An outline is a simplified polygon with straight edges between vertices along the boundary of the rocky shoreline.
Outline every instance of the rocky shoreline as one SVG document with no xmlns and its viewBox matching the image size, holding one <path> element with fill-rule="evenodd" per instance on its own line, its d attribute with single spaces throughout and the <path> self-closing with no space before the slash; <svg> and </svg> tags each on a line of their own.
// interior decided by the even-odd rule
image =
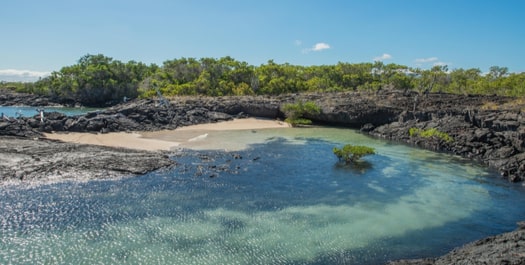
<svg viewBox="0 0 525 265">
<path fill-rule="evenodd" d="M 373 136 L 409 144 L 436 151 L 459 155 L 479 162 L 498 170 L 502 177 L 512 182 L 525 181 L 525 120 L 519 106 L 513 104 L 514 99 L 492 96 L 467 96 L 443 94 L 420 95 L 416 93 L 397 91 L 382 91 L 377 93 L 347 92 L 320 94 L 294 94 L 271 97 L 255 96 L 211 98 L 205 97 L 182 97 L 166 101 L 148 99 L 136 100 L 97 112 L 71 117 L 55 112 L 46 113 L 43 123 L 38 116 L 0 121 L 0 166 L 0 173 L 4 182 L 10 179 L 20 179 L 57 178 L 79 174 L 87 178 L 112 177 L 141 173 L 175 165 L 166 153 L 138 151 L 61 143 L 40 139 L 42 132 L 65 131 L 100 133 L 130 131 L 150 131 L 176 128 L 182 126 L 214 122 L 246 117 L 284 118 L 281 108 L 283 104 L 309 100 L 317 103 L 322 109 L 320 114 L 307 117 L 317 123 L 341 126 L 357 129 Z M 525 231 L 522 224 L 521 229 L 475 242 L 453 251 L 441 258 L 397 261 L 391 264 L 525 264 Z M 424 137 L 409 134 L 412 127 L 422 130 L 435 129 L 450 136 L 454 141 L 447 141 L 438 136 Z M 16 105 L 18 101 L 9 96 L 0 97 L 0 105 Z M 24 105 L 34 105 L 30 97 L 25 99 Z M 125 165 L 136 165 L 130 168 Z"/>
<path fill-rule="evenodd" d="M 520 108 L 512 105 L 513 99 L 493 96 L 467 96 L 444 94 L 435 94 L 421 95 L 399 91 L 385 91 L 378 93 L 350 92 L 315 94 L 293 94 L 273 97 L 253 96 L 208 98 L 210 97 L 179 97 L 168 102 L 149 99 L 137 100 L 100 111 L 80 116 L 69 117 L 57 112 L 45 113 L 44 123 L 39 116 L 0 121 L 0 135 L 31 137 L 38 137 L 41 132 L 61 131 L 98 133 L 132 131 L 150 131 L 175 128 L 183 126 L 222 121 L 246 117 L 262 117 L 276 119 L 283 119 L 284 115 L 281 111 L 282 104 L 309 100 L 317 103 L 322 109 L 320 114 L 307 117 L 318 123 L 341 126 L 357 129 L 373 136 L 406 143 L 431 150 L 458 155 L 477 161 L 499 171 L 502 177 L 512 182 L 525 181 L 525 119 Z M 438 137 L 422 137 L 409 134 L 412 128 L 423 130 L 434 129 L 450 136 L 454 141 L 446 141 Z M 0 98 L 0 105 L 10 105 L 11 101 Z"/>
<path fill-rule="evenodd" d="M 400 260 L 387 263 L 389 265 L 439 265 L 462 264 L 495 264 L 518 265 L 525 264 L 525 223 L 521 222 L 517 230 L 511 232 L 485 238 L 465 245 L 437 258 L 430 258 L 407 260 Z"/>
<path fill-rule="evenodd" d="M 36 138 L 32 139 L 26 137 L 0 136 L 0 183 L 6 183 L 30 185 L 37 182 L 49 183 L 54 181 L 77 180 L 109 179 L 142 174 L 158 169 L 174 166 L 175 162 L 169 157 L 168 153 L 160 152 L 151 152 L 119 148 L 112 148 L 100 146 L 75 144 Z"/>
</svg>

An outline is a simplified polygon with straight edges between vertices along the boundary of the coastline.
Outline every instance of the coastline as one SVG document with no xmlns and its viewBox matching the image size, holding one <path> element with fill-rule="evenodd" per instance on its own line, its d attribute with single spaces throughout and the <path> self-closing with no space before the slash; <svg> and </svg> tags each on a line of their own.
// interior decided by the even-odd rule
<svg viewBox="0 0 525 265">
<path fill-rule="evenodd" d="M 148 151 L 167 151 L 174 150 L 181 145 L 189 149 L 201 139 L 209 133 L 215 131 L 244 130 L 269 129 L 272 128 L 287 128 L 291 127 L 287 123 L 275 120 L 259 118 L 243 118 L 213 123 L 208 123 L 186 126 L 171 130 L 129 132 L 89 133 L 85 132 L 45 133 L 43 134 L 46 139 L 57 140 L 70 143 L 95 145 L 121 148 L 125 148 Z"/>
<path fill-rule="evenodd" d="M 439 93 L 420 98 L 416 105 L 417 95 L 386 91 L 375 95 L 364 93 L 337 93 L 320 95 L 294 94 L 277 97 L 248 97 L 198 98 L 191 100 L 173 99 L 169 106 L 159 106 L 155 100 L 138 100 L 97 113 L 90 113 L 77 117 L 69 117 L 55 113 L 46 113 L 45 123 L 30 117 L 8 122 L 0 122 L 0 136 L 1 150 L 0 171 L 2 180 L 19 179 L 26 185 L 45 177 L 53 179 L 92 179 L 136 175 L 175 165 L 165 150 L 180 147 L 182 141 L 163 141 L 162 133 L 186 135 L 186 142 L 210 131 L 218 130 L 222 121 L 252 116 L 272 119 L 281 118 L 280 104 L 300 100 L 312 100 L 322 107 L 322 113 L 311 118 L 315 121 L 358 129 L 373 136 L 406 143 L 426 149 L 454 154 L 485 164 L 499 171 L 502 177 L 512 182 L 525 180 L 525 116 L 518 108 L 505 109 L 506 104 L 512 103 L 510 99 L 500 97 L 448 95 Z M 457 248 L 466 252 L 453 251 L 444 257 L 459 260 L 463 257 L 474 263 L 482 261 L 497 264 L 501 262 L 511 260 L 510 264 L 523 264 L 525 257 L 519 254 L 500 255 L 514 249 L 523 254 L 525 235 L 522 229 L 500 235 L 505 241 L 496 240 L 490 245 L 491 237 Z M 119 141 L 129 149 L 61 142 L 44 138 L 40 139 L 43 132 L 50 133 L 56 131 L 53 135 L 62 136 L 72 133 L 92 144 L 110 139 L 107 146 Z M 412 128 L 426 129 L 435 128 L 454 137 L 455 141 L 451 143 L 432 137 L 428 138 L 411 136 L 408 130 Z M 405 260 L 394 264 L 443 264 L 439 257 L 419 260 Z M 485 256 L 473 255 L 469 258 L 467 253 L 484 252 L 484 245 L 492 250 Z M 501 109 L 484 109 L 486 103 L 496 104 Z M 100 135 L 105 140 L 89 139 L 93 135 Z M 156 151 L 145 151 L 138 149 L 141 145 Z M 110 159 L 106 156 L 99 156 L 107 152 L 111 153 Z M 515 244 L 509 245 L 510 240 L 515 240 Z M 22 140 L 22 145 L 14 144 Z M 197 124 L 201 127 L 187 126 Z M 143 162 L 146 155 L 148 162 Z"/>
<path fill-rule="evenodd" d="M 525 117 L 515 99 L 511 98 L 480 95 L 460 95 L 440 93 L 432 93 L 422 97 L 418 93 L 395 90 L 383 90 L 376 93 L 356 91 L 321 93 L 288 94 L 275 96 L 175 97 L 165 104 L 155 99 L 137 99 L 96 112 L 89 112 L 84 115 L 68 116 L 58 112 L 45 112 L 45 121 L 37 117 L 21 117 L 15 120 L 0 122 L 0 135 L 20 136 L 32 138 L 42 137 L 42 133 L 61 132 L 82 132 L 103 134 L 113 132 L 152 132 L 166 130 L 174 130 L 186 126 L 227 121 L 238 118 L 259 117 L 270 119 L 283 119 L 285 115 L 282 110 L 283 104 L 301 101 L 311 101 L 321 107 L 321 113 L 305 117 L 318 124 L 341 126 L 360 130 L 364 133 L 380 138 L 406 143 L 426 149 L 458 155 L 498 170 L 503 178 L 511 182 L 525 181 Z M 435 131 L 448 136 L 454 141 L 446 141 L 434 136 L 425 137 L 409 134 L 414 129 L 421 131 Z M 0 104 L 11 105 L 12 101 L 5 102 L 0 99 Z"/>
<path fill-rule="evenodd" d="M 175 161 L 171 159 L 168 153 L 164 151 L 149 151 L 93 145 L 70 143 L 42 138 L 32 138 L 12 136 L 0 136 L 0 185 L 19 184 L 23 186 L 29 186 L 67 181 L 87 181 L 101 179 L 113 179 L 144 174 L 159 169 L 175 166 Z"/>
</svg>

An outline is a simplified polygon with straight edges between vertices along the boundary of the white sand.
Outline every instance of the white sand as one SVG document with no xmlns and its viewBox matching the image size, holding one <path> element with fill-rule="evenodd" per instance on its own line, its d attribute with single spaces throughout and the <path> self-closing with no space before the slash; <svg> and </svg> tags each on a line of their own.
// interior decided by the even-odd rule
<svg viewBox="0 0 525 265">
<path fill-rule="evenodd" d="M 197 144 L 206 138 L 208 134 L 214 131 L 243 130 L 249 130 L 273 128 L 284 128 L 291 127 L 287 123 L 275 120 L 252 118 L 245 119 L 236 119 L 229 121 L 214 123 L 196 125 L 178 128 L 174 130 L 165 130 L 153 132 L 141 132 L 127 133 L 123 132 L 102 134 L 86 133 L 46 133 L 45 137 L 51 139 L 59 140 L 67 142 L 129 148 L 154 151 L 155 150 L 170 150 L 176 148 L 183 143 L 185 148 L 191 148 L 192 144 Z"/>
<path fill-rule="evenodd" d="M 66 142 L 107 146 L 116 147 L 121 147 L 133 149 L 148 150 L 152 151 L 157 150 L 170 150 L 170 149 L 178 146 L 179 143 L 160 140 L 142 138 L 139 133 L 128 133 L 122 132 L 101 134 L 69 132 L 71 133 L 48 133 L 44 134 L 46 138 L 51 139 L 60 140 Z"/>
<path fill-rule="evenodd" d="M 215 123 L 211 123 L 195 125 L 178 128 L 174 131 L 182 131 L 205 130 L 214 130 L 218 131 L 231 130 L 243 130 L 254 129 L 277 128 L 287 128 L 291 126 L 289 124 L 281 121 L 267 119 L 255 118 L 247 118 L 243 119 L 234 119 L 234 120 Z"/>
</svg>

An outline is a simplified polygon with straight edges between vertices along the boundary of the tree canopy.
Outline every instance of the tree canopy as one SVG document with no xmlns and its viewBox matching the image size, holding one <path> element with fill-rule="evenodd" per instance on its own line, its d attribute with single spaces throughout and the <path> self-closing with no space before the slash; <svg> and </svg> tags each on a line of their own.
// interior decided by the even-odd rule
<svg viewBox="0 0 525 265">
<path fill-rule="evenodd" d="M 100 54 L 98 55 L 87 55 L 80 58 L 77 64 L 70 66 L 63 67 L 60 71 L 53 72 L 50 76 L 35 82 L 31 92 L 48 95 L 64 103 L 71 102 L 77 102 L 89 106 L 98 106 L 111 105 L 122 100 L 124 97 L 131 98 L 137 97 L 139 92 L 139 84 L 156 70 L 156 67 L 147 65 L 133 61 L 127 63 L 123 63 Z"/>
<path fill-rule="evenodd" d="M 88 106 L 100 106 L 113 104 L 120 101 L 124 98 L 147 97 L 155 96 L 159 90 L 164 96 L 191 95 L 222 96 L 227 95 L 272 95 L 301 92 L 323 92 L 357 90 L 375 91 L 385 89 L 415 90 L 420 93 L 439 92 L 466 94 L 493 94 L 509 96 L 523 96 L 525 92 L 525 73 L 510 73 L 507 67 L 492 66 L 487 74 L 483 74 L 480 69 L 450 69 L 446 66 L 436 66 L 427 70 L 395 64 L 385 64 L 379 61 L 372 63 L 348 63 L 340 62 L 334 65 L 318 65 L 308 66 L 292 65 L 287 63 L 279 64 L 270 59 L 266 64 L 254 66 L 242 61 L 238 61 L 228 56 L 220 58 L 182 58 L 165 61 L 162 66 L 152 65 L 131 61 L 124 63 L 101 54 L 95 55 L 88 54 L 79 59 L 75 65 L 67 66 L 36 82 L 24 85 L 9 85 L 20 91 L 47 95 L 55 98 L 64 103 L 78 103 Z"/>
</svg>

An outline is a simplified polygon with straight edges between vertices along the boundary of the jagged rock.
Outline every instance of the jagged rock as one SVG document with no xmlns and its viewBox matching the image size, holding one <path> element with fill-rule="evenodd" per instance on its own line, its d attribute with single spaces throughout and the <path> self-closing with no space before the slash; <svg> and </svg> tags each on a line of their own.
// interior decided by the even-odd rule
<svg viewBox="0 0 525 265">
<path fill-rule="evenodd" d="M 174 161 L 169 158 L 165 153 L 99 146 L 74 144 L 36 138 L 36 140 L 26 137 L 0 136 L 0 156 L 1 160 L 0 167 L 0 181 L 6 181 L 10 180 L 39 181 L 60 180 L 64 178 L 87 179 L 110 178 L 140 174 L 144 174 L 153 170 L 174 165 Z"/>
<path fill-rule="evenodd" d="M 7 89 L 0 89 L 0 106 L 60 106 L 60 104 L 46 97 L 32 94 L 14 92 L 14 91 Z"/>
<path fill-rule="evenodd" d="M 519 222 L 517 230 L 511 232 L 485 238 L 468 244 L 452 251 L 447 254 L 435 259 L 428 259 L 404 260 L 389 262 L 388 265 L 438 265 L 461 264 L 499 264 L 518 265 L 525 264 L 525 235 L 524 222 Z"/>
<path fill-rule="evenodd" d="M 20 122 L 17 120 L 12 119 L 8 121 L 1 121 L 0 124 L 0 135 L 7 136 L 18 136 L 30 138 L 38 137 L 42 136 L 42 134 L 26 123 Z"/>
</svg>

